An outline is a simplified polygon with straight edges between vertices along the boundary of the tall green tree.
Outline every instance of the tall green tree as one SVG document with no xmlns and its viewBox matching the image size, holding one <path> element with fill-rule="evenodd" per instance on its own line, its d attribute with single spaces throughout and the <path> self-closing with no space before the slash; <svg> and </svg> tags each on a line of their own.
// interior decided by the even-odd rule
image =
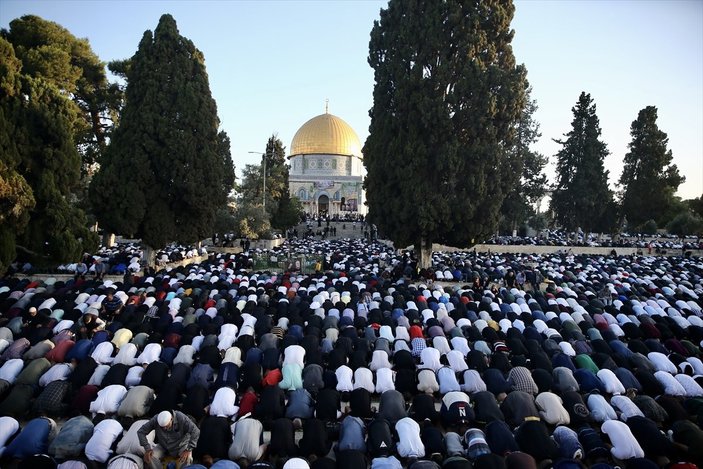
<svg viewBox="0 0 703 469">
<path fill-rule="evenodd" d="M 573 231 L 581 227 L 585 232 L 608 231 L 607 227 L 612 224 L 614 218 L 612 201 L 613 196 L 608 187 L 608 172 L 604 167 L 604 160 L 608 153 L 606 144 L 600 140 L 601 131 L 595 105 L 589 94 L 582 92 L 577 103 L 572 109 L 573 116 L 572 129 L 565 135 L 566 140 L 553 140 L 562 146 L 556 156 L 557 162 L 557 180 L 552 194 L 551 205 L 556 220 L 563 228 Z"/>
<path fill-rule="evenodd" d="M 703 233 L 703 218 L 702 218 L 696 214 L 689 211 L 683 211 L 676 215 L 667 225 L 667 231 L 672 234 L 682 238 L 689 235 L 694 235 L 700 237 Z"/>
<path fill-rule="evenodd" d="M 698 216 L 703 218 L 703 195 L 696 198 L 684 201 L 685 206 Z"/>
<path fill-rule="evenodd" d="M 280 139 L 275 134 L 268 138 L 265 151 L 262 157 L 262 165 L 265 162 L 264 166 L 266 170 L 266 189 L 267 211 L 274 213 L 277 205 L 284 193 L 289 190 L 288 185 L 289 170 L 286 162 L 285 147 Z M 272 201 L 271 208 L 269 209 L 269 201 Z"/>
<path fill-rule="evenodd" d="M 71 98 L 69 91 L 82 74 L 81 67 L 71 68 L 67 53 L 52 47 L 34 49 L 25 47 L 25 41 L 21 41 L 25 17 L 12 22 L 10 31 L 3 31 L 0 46 L 3 64 L 0 68 L 0 142 L 3 158 L 0 168 L 0 227 L 0 270 L 4 270 L 19 246 L 33 262 L 40 264 L 76 260 L 83 252 L 95 249 L 97 237 L 88 231 L 86 215 L 76 205 L 76 193 L 80 185 L 81 157 L 78 150 L 85 121 L 80 108 Z M 76 39 L 57 25 L 32 17 L 36 23 L 60 29 L 66 42 Z"/>
<path fill-rule="evenodd" d="M 636 227 L 653 218 L 659 225 L 664 225 L 670 216 L 674 202 L 674 195 L 679 186 L 686 179 L 679 172 L 675 164 L 671 164 L 673 158 L 671 150 L 667 149 L 668 141 L 667 134 L 659 129 L 657 123 L 657 107 L 648 106 L 639 111 L 637 119 L 632 122 L 630 131 L 632 139 L 628 146 L 630 151 L 625 155 L 623 171 L 619 183 L 622 188 L 622 210 L 630 226 Z"/>
<path fill-rule="evenodd" d="M 420 265 L 428 265 L 433 241 L 464 247 L 492 234 L 497 226 L 500 206 L 507 191 L 521 176 L 514 171 L 513 155 L 509 151 L 515 143 L 516 127 L 525 103 L 526 73 L 524 67 L 516 65 L 511 45 L 514 33 L 510 26 L 515 6 L 508 0 L 472 1 L 390 0 L 387 8 L 382 10 L 371 32 L 368 62 L 374 71 L 375 81 L 369 136 L 364 147 L 364 161 L 368 174 L 365 181 L 369 210 L 369 219 L 398 246 L 413 244 L 420 255 Z"/>
<path fill-rule="evenodd" d="M 90 194 L 99 221 L 108 231 L 140 237 L 147 247 L 160 247 L 171 241 L 194 242 L 211 236 L 217 211 L 226 204 L 228 195 L 234 184 L 234 170 L 229 151 L 229 140 L 224 132 L 218 132 L 219 121 L 215 102 L 211 95 L 203 55 L 190 40 L 179 34 L 175 20 L 169 15 L 163 15 L 153 34 L 149 29 L 144 34 L 137 51 L 125 69 L 127 78 L 126 99 L 119 125 L 114 132 L 98 172 L 91 183 Z"/>
<path fill-rule="evenodd" d="M 266 173 L 267 211 L 270 215 L 271 226 L 276 229 L 284 231 L 298 223 L 302 212 L 302 205 L 298 199 L 290 196 L 289 179 L 289 168 L 285 154 L 285 147 L 280 139 L 274 134 L 269 139 L 266 146 L 266 150 L 262 158 L 266 158 Z"/>
<path fill-rule="evenodd" d="M 501 209 L 501 230 L 511 232 L 524 223 L 535 214 L 534 206 L 539 202 L 546 193 L 547 187 L 547 178 L 543 170 L 548 161 L 545 156 L 532 150 L 531 146 L 540 138 L 539 124 L 533 117 L 537 107 L 536 102 L 530 98 L 531 87 L 527 91 L 527 102 L 517 125 L 517 137 L 512 151 L 515 155 L 512 159 L 515 165 L 514 170 L 521 175 L 519 183 L 515 184 L 505 197 Z"/>
<path fill-rule="evenodd" d="M 92 50 L 87 39 L 80 39 L 58 24 L 33 15 L 27 15 L 11 21 L 9 30 L 2 33 L 14 47 L 16 55 L 23 65 L 22 71 L 29 76 L 39 77 L 51 83 L 75 104 L 77 114 L 81 117 L 75 123 L 75 142 L 81 158 L 81 167 L 82 185 L 86 186 L 98 160 L 106 147 L 110 132 L 116 120 L 122 95 L 118 84 L 108 82 L 106 74 L 105 65 Z"/>
<path fill-rule="evenodd" d="M 4 272 L 15 257 L 16 251 L 16 236 L 24 232 L 29 221 L 30 211 L 36 203 L 32 189 L 25 178 L 19 171 L 24 165 L 25 156 L 18 147 L 17 137 L 22 134 L 22 123 L 17 121 L 22 109 L 22 102 L 20 98 L 21 77 L 20 73 L 22 64 L 15 56 L 12 45 L 0 36 L 0 153 L 2 157 L 0 161 L 0 275 Z"/>
</svg>

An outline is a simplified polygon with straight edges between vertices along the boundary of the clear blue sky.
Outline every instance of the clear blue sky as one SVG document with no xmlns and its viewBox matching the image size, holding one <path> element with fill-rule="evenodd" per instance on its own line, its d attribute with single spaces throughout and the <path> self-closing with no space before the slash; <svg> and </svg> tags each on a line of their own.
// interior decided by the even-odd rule
<svg viewBox="0 0 703 469">
<path fill-rule="evenodd" d="M 325 99 L 330 99 L 330 112 L 346 120 L 364 141 L 368 133 L 368 111 L 372 104 L 373 74 L 367 63 L 369 32 L 385 1 L 190 1 L 0 0 L 0 27 L 7 28 L 11 20 L 26 14 L 35 14 L 63 25 L 78 37 L 88 38 L 96 54 L 105 62 L 132 56 L 145 29 L 155 29 L 161 14 L 170 13 L 176 18 L 181 34 L 191 39 L 205 56 L 213 95 L 217 102 L 222 126 L 231 137 L 233 158 L 238 168 L 260 159 L 247 151 L 264 151 L 267 138 L 275 132 L 288 148 L 295 131 L 307 120 L 323 112 Z M 630 137 L 628 128 L 640 109 L 650 104 L 659 107 L 659 128 L 668 133 L 675 162 L 688 180 L 678 191 L 684 199 L 703 194 L 703 1 L 588 1 L 518 1 L 512 26 L 516 32 L 513 44 L 517 61 L 525 64 L 539 109 L 535 117 L 541 124 L 542 137 L 535 148 L 552 158 L 560 146 L 552 142 L 570 129 L 571 109 L 582 90 L 590 93 L 595 101 L 605 141 L 611 153 L 606 162 L 612 186 L 619 177 Z"/>
</svg>

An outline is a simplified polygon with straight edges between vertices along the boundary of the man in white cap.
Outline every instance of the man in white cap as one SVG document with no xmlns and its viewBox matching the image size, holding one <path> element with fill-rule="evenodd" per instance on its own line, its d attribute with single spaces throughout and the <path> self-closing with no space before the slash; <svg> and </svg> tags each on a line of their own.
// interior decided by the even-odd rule
<svg viewBox="0 0 703 469">
<path fill-rule="evenodd" d="M 147 436 L 151 431 L 155 431 L 154 445 L 163 448 L 164 454 L 173 457 L 178 457 L 177 468 L 184 467 L 192 463 L 192 450 L 196 447 L 200 432 L 199 428 L 182 412 L 174 410 L 175 411 L 162 411 L 144 424 L 138 432 L 139 443 L 145 449 L 144 460 L 147 466 L 154 469 L 162 469 L 162 463 L 154 454 L 154 449 L 148 441 Z"/>
</svg>

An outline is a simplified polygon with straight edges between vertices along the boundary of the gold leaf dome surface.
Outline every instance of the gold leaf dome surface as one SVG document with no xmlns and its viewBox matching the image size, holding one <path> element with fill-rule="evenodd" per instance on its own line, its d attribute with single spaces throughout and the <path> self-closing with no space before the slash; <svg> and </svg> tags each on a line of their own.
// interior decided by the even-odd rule
<svg viewBox="0 0 703 469">
<path fill-rule="evenodd" d="M 309 120 L 296 132 L 291 144 L 290 155 L 319 154 L 348 155 L 361 156 L 361 145 L 358 135 L 343 119 L 328 113 L 324 113 Z"/>
</svg>

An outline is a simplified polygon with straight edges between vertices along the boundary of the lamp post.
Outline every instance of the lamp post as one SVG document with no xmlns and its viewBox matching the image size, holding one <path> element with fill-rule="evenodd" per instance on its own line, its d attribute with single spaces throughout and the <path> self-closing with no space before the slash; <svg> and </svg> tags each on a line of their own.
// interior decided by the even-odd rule
<svg viewBox="0 0 703 469">
<path fill-rule="evenodd" d="M 262 156 L 263 156 L 263 209 L 265 215 L 266 209 L 266 161 L 268 154 L 268 153 L 257 152 L 253 151 L 249 151 L 248 153 L 253 154 L 258 154 Z"/>
</svg>

